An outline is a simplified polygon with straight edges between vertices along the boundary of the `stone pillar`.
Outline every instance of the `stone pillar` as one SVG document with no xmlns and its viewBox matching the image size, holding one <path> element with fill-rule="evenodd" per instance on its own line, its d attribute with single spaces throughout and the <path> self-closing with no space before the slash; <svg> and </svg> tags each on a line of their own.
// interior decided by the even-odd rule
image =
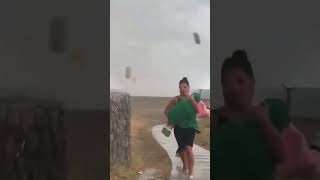
<svg viewBox="0 0 320 180">
<path fill-rule="evenodd" d="M 130 95 L 126 93 L 115 92 L 111 92 L 110 99 L 110 156 L 110 164 L 111 168 L 118 166 L 129 166 L 131 161 L 130 128 L 131 111 L 130 100 Z"/>
</svg>

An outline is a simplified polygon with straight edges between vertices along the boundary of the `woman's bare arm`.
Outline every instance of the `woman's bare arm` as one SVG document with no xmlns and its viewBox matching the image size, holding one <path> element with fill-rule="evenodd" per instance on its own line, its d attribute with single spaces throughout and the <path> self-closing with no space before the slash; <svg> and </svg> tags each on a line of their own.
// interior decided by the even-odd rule
<svg viewBox="0 0 320 180">
<path fill-rule="evenodd" d="M 187 98 L 192 104 L 192 105 L 196 112 L 197 114 L 199 111 L 198 106 L 196 101 L 195 100 L 193 95 L 189 95 Z"/>
<path fill-rule="evenodd" d="M 166 107 L 164 111 L 165 116 L 168 118 L 168 114 L 170 111 L 176 104 L 178 100 L 177 97 L 174 97 L 169 103 Z"/>
<path fill-rule="evenodd" d="M 262 133 L 266 139 L 268 143 L 271 147 L 272 153 L 274 157 L 274 158 L 277 162 L 281 162 L 283 161 L 285 156 L 284 151 L 284 145 L 282 141 L 281 137 L 277 130 L 273 127 L 271 123 L 266 120 L 261 124 L 261 127 Z"/>
<path fill-rule="evenodd" d="M 279 132 L 277 130 L 272 124 L 271 121 L 268 116 L 265 108 L 260 106 L 255 108 L 255 113 L 257 116 L 259 120 L 259 124 L 263 135 L 267 142 L 271 147 L 271 149 L 274 159 L 278 162 L 282 162 L 285 158 L 284 149 L 284 145 Z"/>
<path fill-rule="evenodd" d="M 166 107 L 164 111 L 164 113 L 166 117 L 168 122 L 168 125 L 171 129 L 173 126 L 171 122 L 170 124 L 170 120 L 168 118 L 168 114 L 170 111 L 176 104 L 178 100 L 177 96 L 176 98 L 175 96 L 169 103 Z"/>
<path fill-rule="evenodd" d="M 193 98 L 191 101 L 191 102 L 193 106 L 193 107 L 195 110 L 197 114 L 199 111 L 197 103 Z"/>
</svg>

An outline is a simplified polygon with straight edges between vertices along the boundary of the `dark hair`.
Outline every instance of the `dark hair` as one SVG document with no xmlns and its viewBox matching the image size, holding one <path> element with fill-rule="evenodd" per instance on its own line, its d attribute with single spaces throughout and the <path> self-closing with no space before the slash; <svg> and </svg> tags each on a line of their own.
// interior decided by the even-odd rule
<svg viewBox="0 0 320 180">
<path fill-rule="evenodd" d="M 189 87 L 189 82 L 187 78 L 185 77 L 184 77 L 179 81 L 179 85 L 183 83 L 186 83 Z"/>
<path fill-rule="evenodd" d="M 233 54 L 231 58 L 229 57 L 225 59 L 222 65 L 221 76 L 221 82 L 222 82 L 224 78 L 224 74 L 229 70 L 231 69 L 238 68 L 240 69 L 246 74 L 250 77 L 254 79 L 254 76 L 252 67 L 250 62 L 248 59 L 247 54 L 245 50 L 236 50 Z"/>
</svg>

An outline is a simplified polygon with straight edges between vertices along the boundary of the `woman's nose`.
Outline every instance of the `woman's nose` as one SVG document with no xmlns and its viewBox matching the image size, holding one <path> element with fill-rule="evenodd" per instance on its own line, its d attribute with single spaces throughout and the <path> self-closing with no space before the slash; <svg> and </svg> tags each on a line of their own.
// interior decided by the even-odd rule
<svg viewBox="0 0 320 180">
<path fill-rule="evenodd" d="M 233 95 L 234 94 L 238 94 L 241 90 L 240 91 L 241 88 L 239 86 L 235 85 L 233 85 L 230 89 Z"/>
</svg>

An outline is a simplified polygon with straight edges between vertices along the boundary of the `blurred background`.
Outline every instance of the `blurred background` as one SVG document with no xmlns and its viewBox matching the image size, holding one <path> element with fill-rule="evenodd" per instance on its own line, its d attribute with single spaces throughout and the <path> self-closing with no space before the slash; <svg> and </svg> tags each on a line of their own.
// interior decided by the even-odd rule
<svg viewBox="0 0 320 180">
<path fill-rule="evenodd" d="M 108 85 L 108 62 L 107 43 L 109 14 L 107 9 L 108 1 L 100 1 L 96 0 L 90 1 L 76 0 L 34 1 L 3 0 L 0 4 L 0 19 L 1 23 L 0 34 L 0 72 L 1 136 L 0 151 L 4 151 L 0 158 L 0 179 L 66 179 L 70 180 L 93 179 L 104 179 L 108 173 L 108 151 L 106 154 L 106 130 L 108 133 L 106 106 L 106 97 Z"/>
</svg>

